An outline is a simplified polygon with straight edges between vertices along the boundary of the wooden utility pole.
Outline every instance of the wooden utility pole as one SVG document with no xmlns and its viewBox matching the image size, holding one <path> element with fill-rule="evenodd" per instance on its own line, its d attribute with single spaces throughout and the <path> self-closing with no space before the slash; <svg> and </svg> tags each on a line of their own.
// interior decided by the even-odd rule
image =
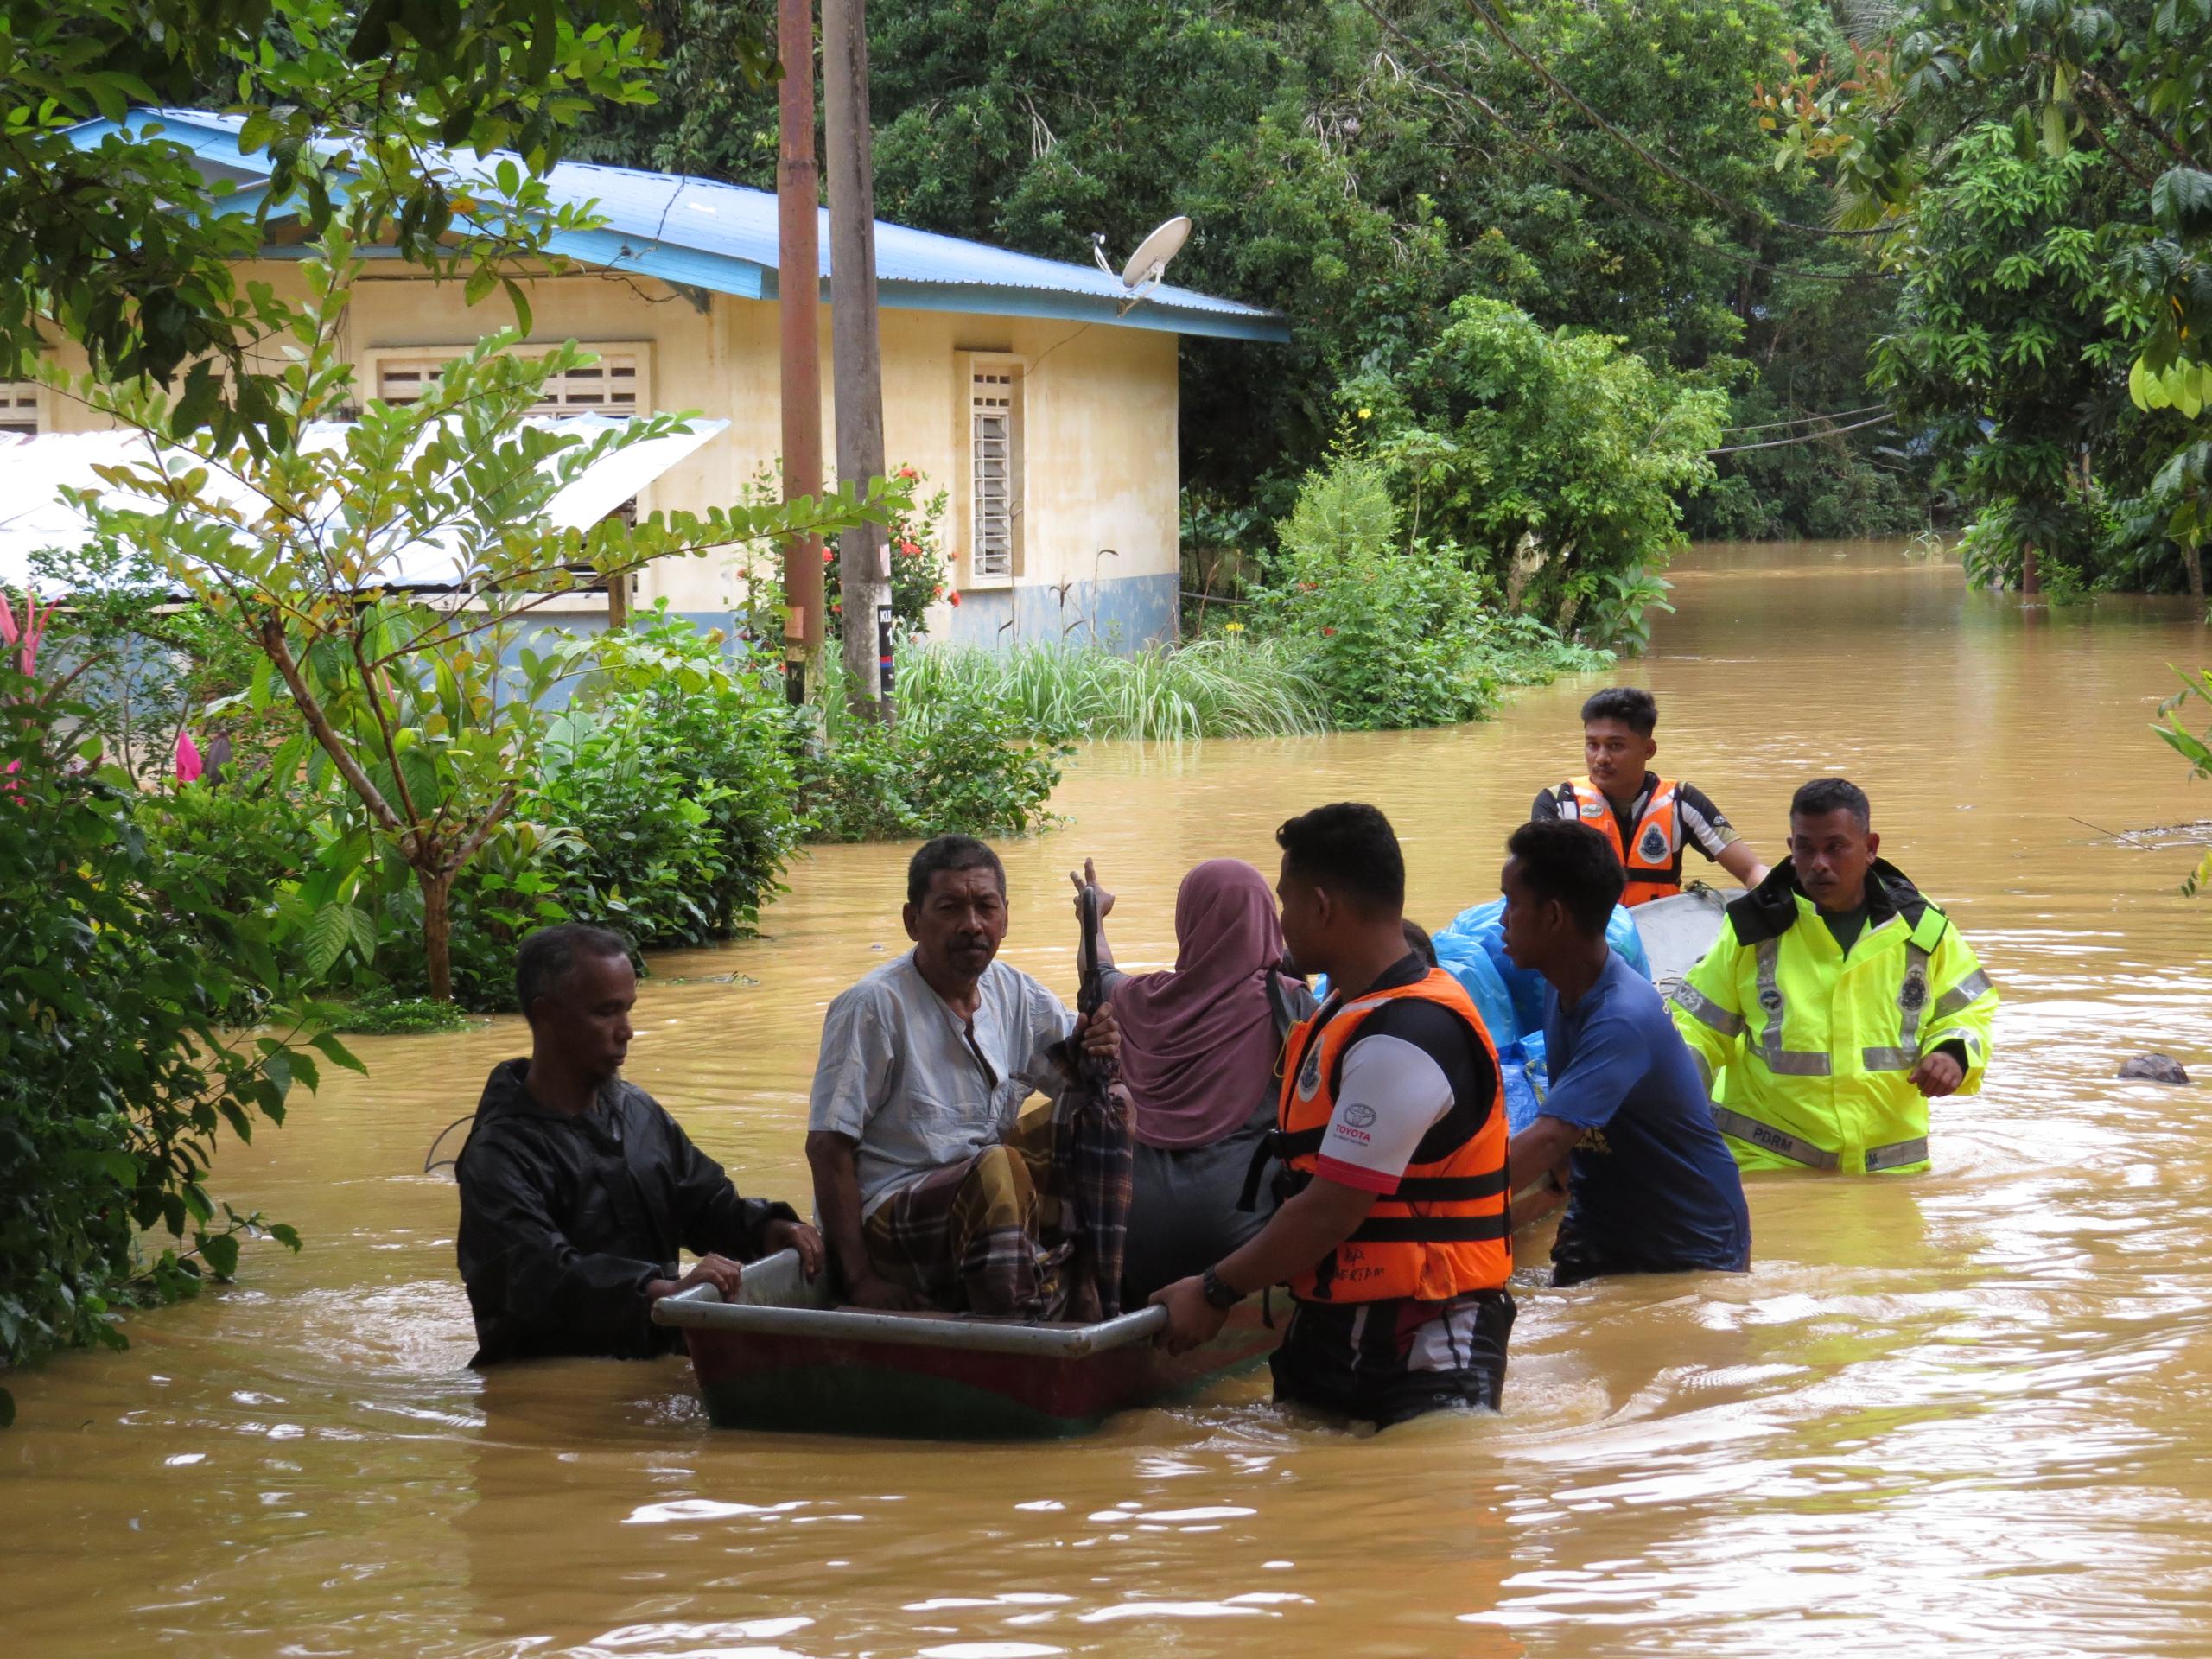
<svg viewBox="0 0 2212 1659">
<path fill-rule="evenodd" d="M 884 448 L 865 0 L 823 0 L 824 127 L 830 212 L 833 358 L 838 475 L 860 488 L 887 473 Z M 883 527 L 868 524 L 841 536 L 840 571 L 843 659 L 854 711 L 890 722 L 891 613 L 887 540 Z"/>
<path fill-rule="evenodd" d="M 819 496 L 822 490 L 822 430 L 818 330 L 819 288 L 818 175 L 816 157 L 814 79 L 815 41 L 812 0 L 778 0 L 778 54 L 783 71 L 779 89 L 778 306 L 780 333 L 782 461 L 784 500 Z M 791 703 L 801 703 L 820 685 L 825 630 L 823 543 L 814 536 L 798 536 L 785 543 L 783 577 L 787 689 Z"/>
</svg>

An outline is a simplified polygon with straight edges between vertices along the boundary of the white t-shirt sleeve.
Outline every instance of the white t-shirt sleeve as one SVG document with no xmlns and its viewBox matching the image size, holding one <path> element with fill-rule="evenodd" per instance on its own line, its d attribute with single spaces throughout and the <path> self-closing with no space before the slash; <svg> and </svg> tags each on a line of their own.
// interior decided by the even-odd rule
<svg viewBox="0 0 2212 1659">
<path fill-rule="evenodd" d="M 1345 1052 L 1336 1104 L 1318 1154 L 1317 1173 L 1338 1184 L 1387 1196 L 1395 1191 L 1422 1138 L 1452 1108 L 1454 1097 L 1450 1080 L 1434 1058 L 1416 1044 L 1382 1033 L 1358 1038 Z"/>
</svg>

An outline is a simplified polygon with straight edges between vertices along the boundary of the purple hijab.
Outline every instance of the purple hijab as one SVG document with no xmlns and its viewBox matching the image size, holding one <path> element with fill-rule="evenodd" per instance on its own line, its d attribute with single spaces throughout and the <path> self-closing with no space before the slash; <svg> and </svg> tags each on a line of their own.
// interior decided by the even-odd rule
<svg viewBox="0 0 2212 1659">
<path fill-rule="evenodd" d="M 1274 897 L 1262 873 L 1242 860 L 1217 859 L 1200 863 L 1186 874 L 1179 888 L 1174 920 L 1179 952 L 1175 970 L 1127 976 L 1116 982 L 1110 998 L 1122 1032 L 1121 1075 L 1135 1105 L 1136 1138 L 1147 1145 L 1172 1151 L 1217 1143 L 1248 1123 L 1273 1073 L 1278 1052 L 1265 976 L 1285 953 Z"/>
</svg>

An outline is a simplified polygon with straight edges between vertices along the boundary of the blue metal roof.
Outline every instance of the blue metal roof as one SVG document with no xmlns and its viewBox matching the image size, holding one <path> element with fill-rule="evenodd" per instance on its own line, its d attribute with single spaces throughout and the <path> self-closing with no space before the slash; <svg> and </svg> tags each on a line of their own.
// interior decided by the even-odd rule
<svg viewBox="0 0 2212 1659">
<path fill-rule="evenodd" d="M 1154 288 L 1132 306 L 1119 278 L 1091 266 L 1056 261 L 878 220 L 875 247 L 880 302 L 885 307 L 1082 321 L 1177 333 L 1274 342 L 1290 338 L 1283 319 L 1259 308 L 1166 284 Z M 777 202 L 773 194 L 714 181 L 583 162 L 563 162 L 548 175 L 546 186 L 554 202 L 590 207 L 601 227 L 551 238 L 552 251 L 583 262 L 747 298 L 774 298 L 778 279 Z M 217 175 L 247 181 L 266 177 L 271 167 L 266 154 L 245 155 L 235 142 L 243 118 L 189 110 L 136 110 L 122 124 L 135 133 L 152 127 L 191 149 Z M 96 119 L 71 130 L 76 143 L 89 149 L 118 129 L 118 123 Z M 820 222 L 820 276 L 825 283 L 830 269 L 827 209 Z M 224 200 L 232 212 L 248 209 L 260 194 L 249 186 Z M 475 163 L 457 156 L 455 165 L 489 170 L 507 156 L 500 152 Z"/>
</svg>

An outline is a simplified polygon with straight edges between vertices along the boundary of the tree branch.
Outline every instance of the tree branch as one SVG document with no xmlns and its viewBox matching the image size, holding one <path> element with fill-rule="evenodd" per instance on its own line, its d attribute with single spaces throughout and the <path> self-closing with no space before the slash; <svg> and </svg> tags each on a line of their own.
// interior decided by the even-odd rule
<svg viewBox="0 0 2212 1659">
<path fill-rule="evenodd" d="M 313 734 L 342 776 L 380 826 L 401 840 L 403 853 L 410 849 L 412 836 L 336 732 L 321 702 L 306 683 L 284 636 L 281 619 L 272 612 L 264 616 L 258 628 L 261 645 L 283 678 Z"/>
</svg>

